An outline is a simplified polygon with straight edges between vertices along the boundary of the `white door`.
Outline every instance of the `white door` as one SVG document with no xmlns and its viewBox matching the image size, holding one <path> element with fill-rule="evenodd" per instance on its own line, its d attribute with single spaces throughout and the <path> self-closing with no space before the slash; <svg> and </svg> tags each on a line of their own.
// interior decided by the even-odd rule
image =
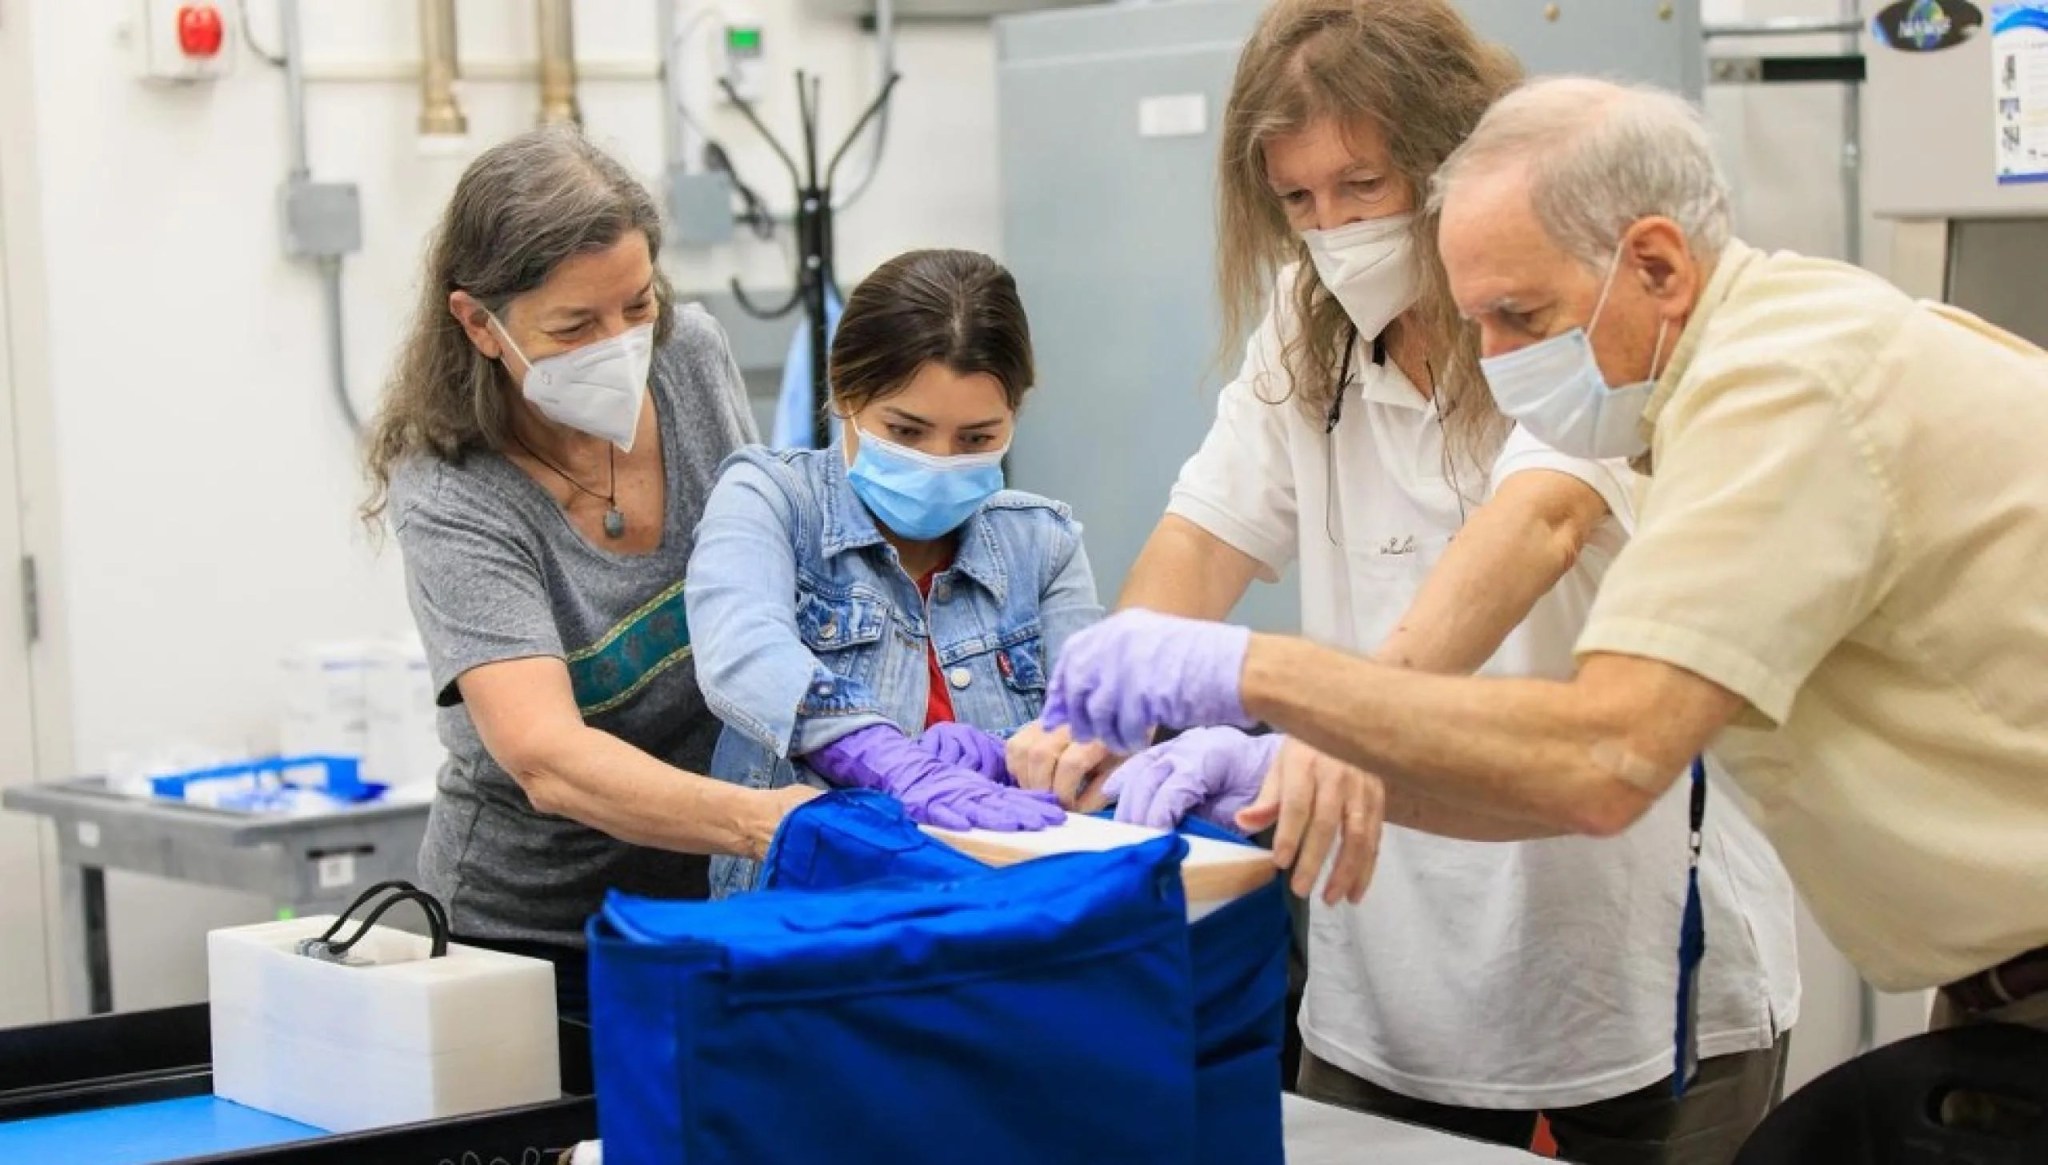
<svg viewBox="0 0 2048 1165">
<path fill-rule="evenodd" d="M 7 321 L 8 267 L 4 248 L 0 248 L 0 786 L 32 780 L 35 760 L 29 662 L 32 633 L 28 591 L 32 581 L 23 551 L 18 485 L 19 463 Z M 41 828 L 37 819 L 0 811 L 0 1027 L 41 1022 L 51 1017 Z"/>
</svg>

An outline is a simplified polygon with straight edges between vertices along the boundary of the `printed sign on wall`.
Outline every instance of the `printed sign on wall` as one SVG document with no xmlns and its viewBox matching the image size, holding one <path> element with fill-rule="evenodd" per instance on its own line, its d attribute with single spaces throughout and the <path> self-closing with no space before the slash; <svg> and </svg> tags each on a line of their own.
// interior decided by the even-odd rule
<svg viewBox="0 0 2048 1165">
<path fill-rule="evenodd" d="M 2048 0 L 2029 0 L 1996 4 L 1992 9 L 1993 119 L 1996 138 L 1997 179 L 2000 184 L 2048 182 Z"/>
</svg>

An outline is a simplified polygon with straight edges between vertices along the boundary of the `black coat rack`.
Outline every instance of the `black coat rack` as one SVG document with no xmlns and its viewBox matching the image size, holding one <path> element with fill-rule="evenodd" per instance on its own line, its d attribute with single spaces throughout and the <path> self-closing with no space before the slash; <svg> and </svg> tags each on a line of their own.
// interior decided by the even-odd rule
<svg viewBox="0 0 2048 1165">
<path fill-rule="evenodd" d="M 837 291 L 834 254 L 832 193 L 838 167 L 853 143 L 886 105 L 901 75 L 892 73 L 835 152 L 821 177 L 819 166 L 818 118 L 820 103 L 820 80 L 799 69 L 795 75 L 800 115 L 804 166 L 801 172 L 792 156 L 760 119 L 751 103 L 741 99 L 728 80 L 718 82 L 729 98 L 774 151 L 787 170 L 796 194 L 795 226 L 799 248 L 791 295 L 787 301 L 769 310 L 756 306 L 735 277 L 729 287 L 742 309 L 759 319 L 781 319 L 801 306 L 809 326 L 811 375 L 814 407 L 812 422 L 814 446 L 822 449 L 831 442 L 826 407 L 829 398 L 827 288 Z"/>
</svg>

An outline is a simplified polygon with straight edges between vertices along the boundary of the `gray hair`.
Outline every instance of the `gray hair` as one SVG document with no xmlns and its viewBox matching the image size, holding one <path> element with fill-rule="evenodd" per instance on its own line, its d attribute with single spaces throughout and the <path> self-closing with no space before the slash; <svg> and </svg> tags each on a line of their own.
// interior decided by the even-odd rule
<svg viewBox="0 0 2048 1165">
<path fill-rule="evenodd" d="M 1468 177 L 1513 165 L 1526 166 L 1533 212 L 1554 243 L 1582 264 L 1597 270 L 1607 267 L 1628 228 L 1645 217 L 1663 216 L 1678 224 L 1696 255 L 1709 259 L 1719 254 L 1730 237 L 1730 193 L 1700 111 L 1677 95 L 1652 87 L 1576 77 L 1535 79 L 1510 93 L 1490 109 L 1470 136 L 1432 178 L 1429 206 L 1439 211 L 1450 189 Z"/>
<path fill-rule="evenodd" d="M 417 304 L 364 454 L 371 492 L 361 512 L 372 523 L 383 513 L 391 474 L 400 463 L 422 452 L 452 461 L 475 449 L 504 449 L 510 436 L 512 382 L 501 363 L 478 352 L 449 308 L 450 294 L 462 290 L 500 318 L 512 300 L 541 286 L 561 263 L 576 255 L 605 250 L 635 231 L 644 235 L 655 264 L 656 344 L 668 340 L 673 291 L 660 269 L 661 219 L 654 199 L 621 163 L 585 138 L 573 125 L 559 124 L 528 131 L 483 151 L 464 171 L 429 245 Z"/>
</svg>

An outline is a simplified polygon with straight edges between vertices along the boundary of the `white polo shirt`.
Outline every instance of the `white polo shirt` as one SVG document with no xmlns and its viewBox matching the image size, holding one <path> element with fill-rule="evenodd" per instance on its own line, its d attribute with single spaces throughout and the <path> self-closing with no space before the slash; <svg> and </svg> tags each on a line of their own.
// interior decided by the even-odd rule
<svg viewBox="0 0 2048 1165">
<path fill-rule="evenodd" d="M 1579 1105 L 1626 1094 L 1671 1074 L 1677 942 L 1688 860 L 1685 780 L 1629 830 L 1616 839 L 1564 838 L 1510 844 L 1465 842 L 1389 827 L 1371 888 L 1361 904 L 1311 908 L 1308 983 L 1300 1021 L 1305 1046 L 1321 1059 L 1405 1096 L 1462 1107 L 1528 1109 Z M 1566 677 L 1600 578 L 1633 529 L 1636 479 L 1624 465 L 1567 458 L 1516 430 L 1491 467 L 1449 466 L 1437 410 L 1392 364 L 1375 365 L 1363 343 L 1335 430 L 1291 399 L 1280 360 L 1280 324 L 1271 313 L 1249 343 L 1243 371 L 1222 391 L 1216 424 L 1180 474 L 1168 509 L 1261 562 L 1270 580 L 1298 561 L 1304 635 L 1361 654 L 1378 649 L 1469 512 L 1513 473 L 1542 469 L 1568 473 L 1597 489 L 1613 511 L 1566 575 L 1481 669 L 1481 674 Z M 1701 1055 L 1712 1056 L 1764 1048 L 1795 1021 L 1799 1001 L 1792 889 L 1770 846 L 1730 798 L 1710 796 L 1701 875 L 1708 947 L 1701 987 Z"/>
</svg>

